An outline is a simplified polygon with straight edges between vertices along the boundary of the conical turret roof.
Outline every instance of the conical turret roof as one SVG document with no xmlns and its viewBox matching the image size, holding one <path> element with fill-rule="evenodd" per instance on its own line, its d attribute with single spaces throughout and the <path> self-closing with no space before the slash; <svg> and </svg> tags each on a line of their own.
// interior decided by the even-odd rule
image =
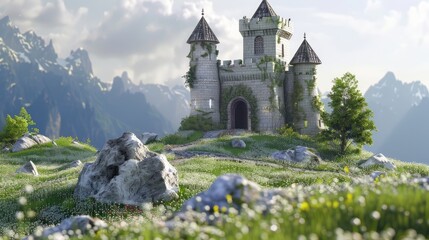
<svg viewBox="0 0 429 240">
<path fill-rule="evenodd" d="M 306 39 L 306 37 L 304 34 L 304 40 L 301 45 L 292 59 L 290 63 L 291 65 L 302 64 L 309 64 L 307 63 L 315 64 L 319 64 L 323 63 L 321 61 Z"/>
<path fill-rule="evenodd" d="M 271 6 L 268 2 L 267 0 L 263 0 L 256 11 L 252 18 L 257 18 L 270 17 L 277 16 L 277 15 Z"/>
<path fill-rule="evenodd" d="M 196 27 L 187 41 L 188 45 L 189 44 L 196 42 L 211 42 L 217 44 L 219 43 L 219 41 L 214 33 L 203 16 L 199 22 Z"/>
</svg>

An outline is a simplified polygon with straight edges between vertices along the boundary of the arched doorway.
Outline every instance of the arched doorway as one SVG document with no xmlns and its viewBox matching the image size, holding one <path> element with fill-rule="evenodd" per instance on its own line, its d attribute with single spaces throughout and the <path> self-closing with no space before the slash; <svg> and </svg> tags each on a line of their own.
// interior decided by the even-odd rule
<svg viewBox="0 0 429 240">
<path fill-rule="evenodd" d="M 231 129 L 243 129 L 248 130 L 249 128 L 249 110 L 247 102 L 246 103 L 244 99 L 238 98 L 232 102 L 230 110 L 231 112 L 230 118 L 231 122 Z"/>
</svg>

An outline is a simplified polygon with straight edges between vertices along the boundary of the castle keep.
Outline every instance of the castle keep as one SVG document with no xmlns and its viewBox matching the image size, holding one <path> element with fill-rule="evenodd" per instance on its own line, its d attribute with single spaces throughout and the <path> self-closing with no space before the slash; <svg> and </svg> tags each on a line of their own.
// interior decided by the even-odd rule
<svg viewBox="0 0 429 240">
<path fill-rule="evenodd" d="M 263 0 L 251 19 L 245 17 L 239 21 L 239 29 L 243 39 L 243 60 L 221 61 L 217 59 L 217 45 L 219 41 L 203 16 L 192 33 L 187 42 L 190 46 L 190 67 L 186 77 L 191 93 L 191 115 L 206 113 L 210 115 L 214 123 L 220 124 L 227 129 L 242 129 L 272 132 L 287 124 L 302 134 L 313 135 L 318 133 L 323 126 L 320 116 L 321 105 L 316 82 L 316 66 L 322 63 L 307 41 L 305 35 L 302 43 L 296 53 L 292 56 L 289 49 L 293 30 L 291 19 L 283 18 L 277 15 L 267 0 Z"/>
</svg>

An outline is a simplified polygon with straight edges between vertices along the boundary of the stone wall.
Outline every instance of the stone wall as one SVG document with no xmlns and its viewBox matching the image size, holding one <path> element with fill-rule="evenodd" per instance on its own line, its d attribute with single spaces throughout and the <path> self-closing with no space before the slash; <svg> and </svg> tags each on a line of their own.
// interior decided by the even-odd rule
<svg viewBox="0 0 429 240">
<path fill-rule="evenodd" d="M 279 107 L 283 110 L 284 96 L 283 87 L 277 87 L 274 89 L 275 95 L 274 97 L 277 101 L 277 109 L 271 109 L 270 95 L 271 97 L 270 83 L 269 79 L 263 79 L 262 74 L 256 63 L 242 64 L 237 64 L 241 61 L 235 61 L 236 64 L 232 65 L 228 65 L 226 60 L 226 65 L 221 65 L 219 73 L 221 82 L 222 89 L 225 89 L 231 86 L 236 86 L 242 84 L 250 87 L 258 103 L 258 107 L 257 116 L 259 121 L 257 129 L 262 132 L 272 132 L 284 125 L 284 119 L 278 108 Z M 270 75 L 274 74 L 274 66 L 272 63 L 268 63 L 268 67 L 267 71 Z M 251 108 L 250 111 L 254 111 Z"/>
<path fill-rule="evenodd" d="M 205 43 L 212 46 L 211 52 L 210 54 L 206 46 L 196 43 L 193 52 L 191 47 L 191 65 L 196 65 L 196 70 L 194 87 L 190 89 L 191 99 L 191 115 L 197 114 L 201 111 L 206 112 L 211 112 L 213 122 L 218 123 L 220 122 L 219 104 L 220 87 L 218 71 L 216 51 L 216 45 L 211 43 Z"/>
</svg>

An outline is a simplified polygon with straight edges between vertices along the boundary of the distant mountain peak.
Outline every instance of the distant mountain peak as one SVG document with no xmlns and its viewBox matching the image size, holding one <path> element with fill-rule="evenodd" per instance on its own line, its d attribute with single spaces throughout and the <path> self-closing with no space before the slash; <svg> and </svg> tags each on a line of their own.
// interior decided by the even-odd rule
<svg viewBox="0 0 429 240">
<path fill-rule="evenodd" d="M 7 25 L 11 26 L 11 21 L 9 16 L 6 16 L 0 19 L 0 25 Z"/>
<path fill-rule="evenodd" d="M 89 53 L 84 49 L 80 47 L 80 48 L 71 51 L 70 56 L 66 59 L 67 65 L 69 69 L 69 72 L 73 73 L 89 75 L 89 76 L 93 76 L 93 72 L 92 65 L 89 55 Z"/>
</svg>

